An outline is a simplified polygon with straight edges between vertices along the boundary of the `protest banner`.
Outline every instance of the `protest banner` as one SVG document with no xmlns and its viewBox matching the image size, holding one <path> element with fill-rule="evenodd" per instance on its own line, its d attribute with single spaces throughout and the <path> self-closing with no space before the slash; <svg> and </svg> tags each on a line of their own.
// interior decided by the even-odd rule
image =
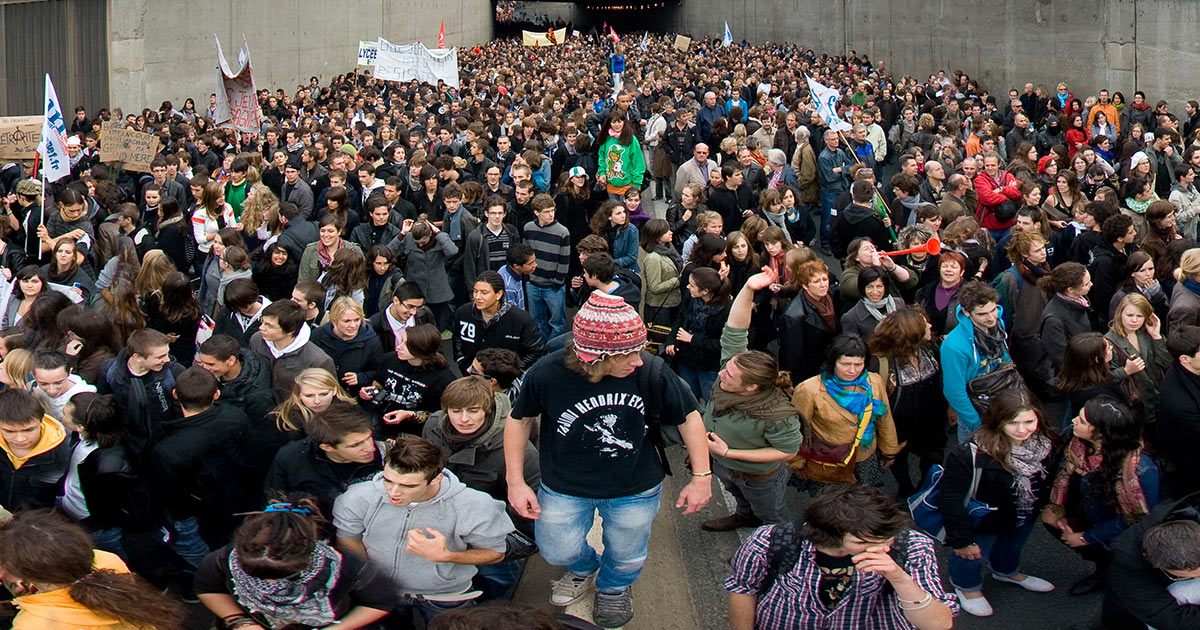
<svg viewBox="0 0 1200 630">
<path fill-rule="evenodd" d="M 418 43 L 396 45 L 380 37 L 378 41 L 375 75 L 378 79 L 406 82 L 415 79 L 422 83 L 436 84 L 441 79 L 448 87 L 459 88 L 459 77 L 457 55 L 457 48 L 431 50 Z"/>
<path fill-rule="evenodd" d="M 686 52 L 689 48 L 691 43 L 691 38 L 686 36 L 680 35 L 676 35 L 674 42 L 674 48 L 677 50 Z"/>
<path fill-rule="evenodd" d="M 561 28 L 556 30 L 544 32 L 522 31 L 522 45 L 532 47 L 544 47 L 560 45 L 566 42 L 566 28 Z M 552 40 L 550 36 L 552 31 L 554 35 Z"/>
<path fill-rule="evenodd" d="M 378 43 L 375 41 L 360 41 L 357 56 L 357 65 L 367 66 L 371 66 L 375 65 L 376 55 L 378 48 Z"/>
<path fill-rule="evenodd" d="M 254 84 L 251 65 L 247 46 L 239 50 L 239 70 L 235 73 L 228 67 L 218 39 L 217 44 L 218 61 L 217 78 L 217 102 L 214 123 L 221 126 L 231 126 L 239 131 L 257 133 L 261 131 L 256 89 Z"/>
<path fill-rule="evenodd" d="M 117 123 L 105 122 L 102 126 L 99 158 L 101 162 L 121 161 L 125 170 L 141 172 L 149 172 L 151 162 L 159 151 L 159 138 L 152 134 L 120 128 Z"/>
<path fill-rule="evenodd" d="M 44 116 L 39 115 L 29 116 L 0 117 L 0 159 L 33 159 L 40 143 Z"/>
</svg>

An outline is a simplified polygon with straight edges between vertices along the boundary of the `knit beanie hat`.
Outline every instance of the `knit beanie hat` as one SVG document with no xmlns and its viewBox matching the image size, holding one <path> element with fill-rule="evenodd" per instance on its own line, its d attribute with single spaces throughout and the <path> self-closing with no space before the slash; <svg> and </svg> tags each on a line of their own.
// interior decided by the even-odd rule
<svg viewBox="0 0 1200 630">
<path fill-rule="evenodd" d="M 573 327 L 575 352 L 581 361 L 589 364 L 609 356 L 624 354 L 641 350 L 647 344 L 647 335 L 644 323 L 634 308 L 626 303 L 623 298 L 600 291 L 594 291 L 585 304 L 574 317 Z"/>
</svg>

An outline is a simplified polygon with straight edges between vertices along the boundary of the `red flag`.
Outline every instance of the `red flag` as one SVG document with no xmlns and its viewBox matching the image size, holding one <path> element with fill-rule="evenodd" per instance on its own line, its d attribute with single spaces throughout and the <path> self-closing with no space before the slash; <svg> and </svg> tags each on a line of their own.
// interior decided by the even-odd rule
<svg viewBox="0 0 1200 630">
<path fill-rule="evenodd" d="M 613 28 L 610 25 L 610 37 L 613 39 L 614 43 L 619 43 L 620 39 Z"/>
<path fill-rule="evenodd" d="M 440 29 L 438 37 L 438 48 L 444 50 L 445 46 L 444 20 L 442 20 Z"/>
</svg>

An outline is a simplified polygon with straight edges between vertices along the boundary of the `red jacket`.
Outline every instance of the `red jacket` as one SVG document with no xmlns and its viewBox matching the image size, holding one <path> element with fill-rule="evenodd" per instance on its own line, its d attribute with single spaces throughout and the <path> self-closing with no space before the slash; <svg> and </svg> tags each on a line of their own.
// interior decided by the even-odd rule
<svg viewBox="0 0 1200 630">
<path fill-rule="evenodd" d="M 1022 197 L 1018 187 L 1019 181 L 1010 173 L 1000 170 L 998 180 L 992 178 L 986 172 L 982 172 L 975 177 L 974 184 L 978 199 L 977 217 L 982 228 L 994 231 L 1006 230 L 1011 227 L 1015 221 L 1015 215 L 1006 221 L 1001 221 L 996 218 L 995 213 L 996 208 L 1007 200 L 1013 200 L 1020 205 Z M 999 187 L 1000 191 L 996 192 Z"/>
<path fill-rule="evenodd" d="M 1073 158 L 1080 147 L 1077 145 L 1085 144 L 1088 140 L 1088 134 L 1086 130 L 1075 129 L 1073 128 L 1067 130 L 1065 135 L 1069 158 Z"/>
</svg>

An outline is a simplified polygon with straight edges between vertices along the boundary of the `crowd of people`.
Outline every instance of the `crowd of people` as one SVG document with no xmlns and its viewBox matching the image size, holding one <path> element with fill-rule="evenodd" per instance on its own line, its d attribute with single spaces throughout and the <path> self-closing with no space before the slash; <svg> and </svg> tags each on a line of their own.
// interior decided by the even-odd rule
<svg viewBox="0 0 1200 630">
<path fill-rule="evenodd" d="M 1079 99 L 1065 84 L 992 93 L 961 72 L 899 77 L 857 52 L 833 56 L 789 45 L 729 45 L 699 39 L 683 52 L 664 36 L 630 48 L 601 36 L 534 50 L 504 39 L 463 52 L 460 87 L 384 82 L 358 71 L 286 90 L 260 90 L 261 132 L 238 132 L 214 124 L 215 97 L 136 112 L 76 110 L 68 129 L 71 176 L 43 189 L 31 159 L 0 167 L 0 502 L 11 515 L 0 528 L 0 574 L 18 609 L 15 627 L 180 627 L 183 602 L 200 601 L 226 630 L 314 627 L 461 628 L 588 627 L 489 601 L 509 599 L 531 554 L 565 570 L 549 589 L 556 607 L 593 597 L 596 626 L 626 625 L 667 473 L 687 478 L 673 505 L 691 515 L 709 505 L 715 476 L 736 501 L 733 513 L 701 522 L 711 533 L 758 526 L 736 553 L 727 583 L 732 628 L 950 628 L 955 614 L 992 615 L 983 573 L 1038 594 L 1056 586 L 1021 570 L 1024 543 L 1039 524 L 1096 569 L 1070 592 L 1103 591 L 1107 627 L 1177 629 L 1200 626 L 1200 462 L 1200 250 L 1197 239 L 1200 108 L 1105 91 Z M 102 120 L 159 135 L 162 148 L 145 174 L 98 161 Z M 833 132 L 814 108 L 804 75 L 841 90 L 837 111 L 853 130 Z M 603 520 L 604 551 L 586 543 L 597 511 Z M 812 495 L 799 515 L 789 507 L 797 495 Z M 944 572 L 935 545 L 952 549 Z"/>
</svg>

